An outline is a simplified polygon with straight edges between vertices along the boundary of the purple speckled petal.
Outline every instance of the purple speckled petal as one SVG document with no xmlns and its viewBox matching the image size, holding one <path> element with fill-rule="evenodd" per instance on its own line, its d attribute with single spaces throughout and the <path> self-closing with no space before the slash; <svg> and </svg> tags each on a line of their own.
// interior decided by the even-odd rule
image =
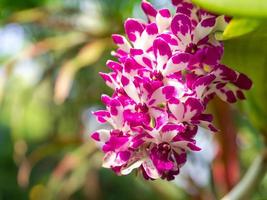
<svg viewBox="0 0 267 200">
<path fill-rule="evenodd" d="M 100 110 L 92 113 L 96 116 L 96 117 L 99 122 L 102 123 L 106 123 L 108 118 L 110 118 L 110 113 L 108 111 L 104 110 Z"/>
<path fill-rule="evenodd" d="M 121 35 L 117 34 L 113 34 L 112 37 L 113 40 L 116 45 L 122 50 L 128 53 L 130 50 L 131 46 L 125 37 Z"/>
<path fill-rule="evenodd" d="M 168 28 L 169 28 L 170 24 L 171 24 L 172 18 L 170 11 L 167 9 L 160 9 L 156 17 L 156 23 L 159 28 L 159 32 L 161 33 Z"/>
<path fill-rule="evenodd" d="M 106 64 L 110 69 L 116 72 L 122 72 L 123 67 L 120 63 L 110 60 L 108 60 Z"/>
<path fill-rule="evenodd" d="M 157 10 L 154 8 L 152 4 L 145 0 L 142 0 L 142 4 L 141 5 L 143 12 L 147 15 L 148 19 L 150 22 L 154 22 L 157 14 Z"/>
<path fill-rule="evenodd" d="M 183 2 L 185 0 L 172 0 L 172 4 L 176 6 Z"/>
<path fill-rule="evenodd" d="M 154 40 L 153 46 L 154 50 L 154 54 L 157 60 L 157 68 L 160 72 L 162 70 L 171 56 L 172 54 L 171 50 L 167 42 L 160 38 L 158 38 Z"/>
<path fill-rule="evenodd" d="M 187 16 L 183 14 L 176 14 L 171 23 L 171 30 L 173 33 L 173 34 L 177 35 L 177 36 L 184 45 L 187 46 L 191 41 L 192 23 L 188 16 Z"/>
<path fill-rule="evenodd" d="M 185 109 L 184 104 L 177 99 L 175 98 L 173 98 L 169 101 L 168 106 L 171 112 L 174 116 L 179 124 L 180 121 L 181 122 L 183 122 L 184 115 Z"/>
<path fill-rule="evenodd" d="M 166 86 L 159 88 L 154 92 L 153 93 L 148 103 L 148 105 L 152 106 L 156 106 L 165 102 L 169 99 L 173 97 L 176 93 L 175 88 L 172 86 Z"/>
<path fill-rule="evenodd" d="M 134 169 L 138 168 L 143 164 L 143 160 L 140 160 L 136 159 L 136 160 L 130 162 L 129 161 L 125 167 L 124 165 L 122 169 L 121 170 L 121 174 L 123 175 L 127 175 L 131 173 Z"/>
<path fill-rule="evenodd" d="M 195 27 L 194 38 L 194 43 L 196 43 L 198 42 L 207 36 L 212 32 L 215 27 L 216 23 L 216 16 L 210 16 L 212 17 L 208 17 L 204 19 L 200 22 L 198 24 L 196 28 Z"/>
<path fill-rule="evenodd" d="M 112 76 L 111 74 L 110 74 L 99 72 L 99 74 L 103 79 L 105 81 L 106 85 L 113 89 L 115 89 L 117 85 L 115 82 L 115 81 Z"/>
<path fill-rule="evenodd" d="M 131 98 L 137 103 L 139 103 L 140 102 L 140 98 L 137 90 L 136 87 L 132 81 L 129 80 L 131 79 L 127 77 L 122 75 L 121 81 L 123 86 L 123 88 L 127 95 Z"/>
<path fill-rule="evenodd" d="M 199 99 L 193 98 L 188 98 L 185 103 L 185 107 L 184 120 L 187 121 L 199 115 L 203 112 L 204 109 L 202 104 Z"/>
<path fill-rule="evenodd" d="M 182 3 L 181 1 L 177 7 L 176 12 L 177 13 L 183 14 L 195 20 L 198 20 L 194 18 L 196 18 L 196 14 L 195 12 L 197 11 L 195 6 L 189 1 L 185 2 L 187 1 L 183 0 Z"/>
<path fill-rule="evenodd" d="M 105 168 L 111 168 L 113 165 L 115 161 L 116 157 L 116 153 L 114 152 L 107 152 L 104 157 L 103 160 L 103 164 L 101 165 Z"/>
<path fill-rule="evenodd" d="M 142 33 L 144 30 L 144 25 L 139 21 L 135 19 L 130 18 L 128 19 L 127 19 L 124 25 L 126 33 L 128 37 L 128 38 L 131 42 L 135 42 L 140 38 Z"/>
<path fill-rule="evenodd" d="M 155 39 L 157 35 L 159 30 L 158 31 L 158 27 L 156 23 L 151 23 L 147 25 L 141 36 L 140 43 L 138 43 L 134 46 L 137 48 L 140 48 L 144 50 L 145 51 L 146 51 L 152 47 L 154 39 Z"/>
<path fill-rule="evenodd" d="M 91 138 L 92 138 L 96 141 L 104 144 L 105 143 L 110 139 L 110 132 L 109 130 L 101 129 L 102 130 L 98 130 L 91 134 Z"/>
<path fill-rule="evenodd" d="M 197 79 L 192 86 L 196 92 L 198 98 L 202 98 L 204 93 L 207 88 L 216 78 L 217 77 L 213 74 L 208 74 L 207 76 L 203 76 Z"/>
<path fill-rule="evenodd" d="M 147 175 L 152 179 L 157 179 L 161 176 L 160 175 L 158 171 L 153 163 L 150 159 L 146 159 L 143 163 L 142 165 Z"/>
<path fill-rule="evenodd" d="M 163 72 L 163 75 L 167 75 L 166 76 L 172 73 L 179 72 L 187 68 L 189 64 L 190 58 L 191 60 L 191 55 L 187 53 L 178 52 L 173 56 L 171 57 L 167 63 L 166 67 Z"/>
<path fill-rule="evenodd" d="M 237 80 L 232 83 L 241 89 L 248 90 L 252 87 L 252 82 L 245 74 L 241 73 L 240 73 L 237 78 Z"/>
</svg>

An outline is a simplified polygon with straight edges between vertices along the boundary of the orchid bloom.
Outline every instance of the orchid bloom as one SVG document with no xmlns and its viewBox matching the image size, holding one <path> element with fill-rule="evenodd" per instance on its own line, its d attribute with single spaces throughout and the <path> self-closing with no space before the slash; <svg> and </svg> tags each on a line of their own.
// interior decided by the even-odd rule
<svg viewBox="0 0 267 200">
<path fill-rule="evenodd" d="M 110 60 L 106 64 L 113 72 L 100 74 L 106 83 L 114 92 L 112 96 L 102 95 L 102 101 L 106 106 L 106 110 L 101 110 L 94 113 L 100 123 L 110 123 L 112 130 L 98 130 L 90 135 L 99 145 L 105 154 L 103 164 L 105 168 L 110 168 L 119 175 L 127 175 L 136 169 L 140 171 L 146 179 L 155 179 L 160 178 L 170 180 L 174 179 L 175 175 L 179 174 L 180 168 L 186 161 L 187 151 L 200 151 L 194 138 L 200 125 L 213 132 L 217 130 L 212 123 L 212 115 L 205 113 L 206 108 L 210 100 L 216 95 L 225 101 L 232 103 L 239 99 L 244 99 L 243 90 L 249 90 L 252 83 L 246 75 L 237 72 L 220 63 L 223 53 L 223 44 L 215 39 L 215 31 L 223 31 L 229 18 L 212 14 L 200 9 L 187 0 L 172 0 L 177 12 L 173 16 L 168 9 L 157 10 L 148 2 L 143 0 L 141 6 L 147 17 L 147 22 L 131 18 L 126 20 L 125 25 L 126 37 L 115 33 L 112 37 L 118 49 L 111 54 L 117 58 L 118 62 Z"/>
</svg>

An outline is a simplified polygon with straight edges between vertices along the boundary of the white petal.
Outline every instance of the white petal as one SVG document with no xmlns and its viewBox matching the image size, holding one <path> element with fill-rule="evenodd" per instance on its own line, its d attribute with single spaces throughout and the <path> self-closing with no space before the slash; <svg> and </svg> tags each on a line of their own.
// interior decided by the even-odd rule
<svg viewBox="0 0 267 200">
<path fill-rule="evenodd" d="M 142 165 L 143 166 L 145 171 L 149 177 L 153 179 L 157 179 L 160 178 L 160 174 L 158 172 L 156 168 L 151 160 L 152 159 L 146 159 Z"/>
<path fill-rule="evenodd" d="M 169 131 L 171 132 L 167 132 L 161 133 L 162 139 L 160 139 L 164 142 L 168 142 L 167 143 L 171 142 L 173 138 L 177 135 L 177 131 Z"/>
<path fill-rule="evenodd" d="M 111 168 L 115 162 L 116 157 L 116 153 L 114 152 L 110 152 L 106 153 L 104 157 L 102 166 L 105 168 Z"/>
<path fill-rule="evenodd" d="M 135 160 L 137 161 L 133 162 L 126 167 L 121 170 L 121 174 L 123 175 L 127 175 L 131 173 L 133 170 L 140 167 L 144 161 L 142 160 Z"/>
<path fill-rule="evenodd" d="M 182 102 L 177 103 L 179 102 L 175 103 L 176 104 L 172 103 L 169 103 L 168 105 L 170 110 L 177 120 L 178 123 L 183 121 L 184 115 L 185 110 L 184 105 Z"/>
</svg>

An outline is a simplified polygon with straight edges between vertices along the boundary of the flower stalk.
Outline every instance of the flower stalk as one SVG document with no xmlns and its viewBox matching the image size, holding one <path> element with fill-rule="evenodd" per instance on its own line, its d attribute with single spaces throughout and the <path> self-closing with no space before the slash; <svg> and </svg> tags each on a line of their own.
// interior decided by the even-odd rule
<svg viewBox="0 0 267 200">
<path fill-rule="evenodd" d="M 240 200 L 249 199 L 251 195 L 256 188 L 264 177 L 266 173 L 267 169 L 267 148 L 265 148 L 262 152 L 253 162 L 242 179 L 227 195 L 222 198 L 222 200 Z"/>
</svg>

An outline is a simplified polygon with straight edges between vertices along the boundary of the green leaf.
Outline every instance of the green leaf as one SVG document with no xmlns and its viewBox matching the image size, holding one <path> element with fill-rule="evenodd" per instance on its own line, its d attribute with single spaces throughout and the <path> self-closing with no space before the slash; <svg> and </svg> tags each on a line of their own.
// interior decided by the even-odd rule
<svg viewBox="0 0 267 200">
<path fill-rule="evenodd" d="M 267 18 L 267 1 L 265 0 L 194 0 L 192 1 L 207 10 L 218 13 L 225 14 L 231 16 L 253 17 L 262 18 Z"/>
<path fill-rule="evenodd" d="M 235 18 L 233 19 L 232 19 L 226 28 L 222 35 L 222 39 L 225 40 L 231 39 L 237 37 L 244 35 L 256 30 L 260 25 L 262 22 L 258 20 L 253 19 L 239 18 Z"/>
</svg>

